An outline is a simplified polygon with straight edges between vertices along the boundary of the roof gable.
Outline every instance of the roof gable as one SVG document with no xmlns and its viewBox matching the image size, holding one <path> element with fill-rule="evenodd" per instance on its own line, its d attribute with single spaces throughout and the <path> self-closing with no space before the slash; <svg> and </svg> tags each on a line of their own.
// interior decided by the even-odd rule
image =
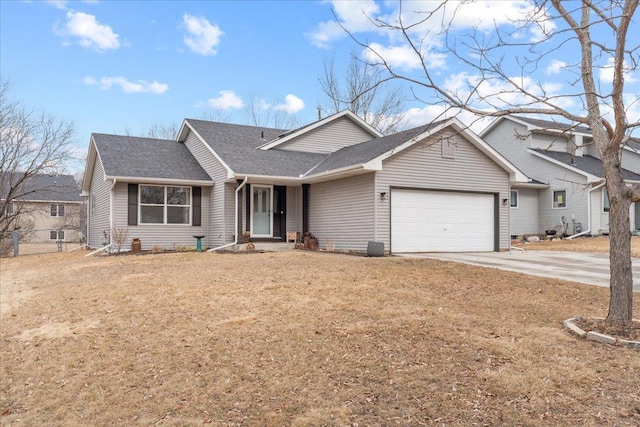
<svg viewBox="0 0 640 427">
<path fill-rule="evenodd" d="M 357 145 L 346 147 L 330 155 L 313 169 L 308 175 L 326 174 L 332 171 L 360 165 L 363 169 L 378 170 L 382 167 L 382 160 L 399 153 L 405 149 L 446 128 L 451 127 L 468 141 L 510 174 L 513 180 L 519 182 L 529 182 L 529 178 L 470 130 L 456 118 L 452 118 L 432 123 L 368 141 Z"/>
<path fill-rule="evenodd" d="M 547 151 L 539 149 L 530 149 L 530 152 L 539 157 L 581 174 L 587 177 L 589 181 L 596 182 L 603 180 L 605 176 L 603 166 L 601 160 L 590 155 L 577 156 L 567 153 L 551 151 Z M 640 181 L 640 175 L 622 168 L 623 178 L 628 181 Z"/>
<path fill-rule="evenodd" d="M 335 122 L 345 119 L 352 123 L 367 133 L 373 138 L 381 137 L 382 134 L 354 113 L 348 110 L 344 110 L 340 112 L 302 127 L 285 133 L 280 135 L 276 138 L 258 147 L 263 150 L 269 150 L 278 147 L 283 147 L 288 143 L 320 128 L 325 127 Z"/>
<path fill-rule="evenodd" d="M 537 119 L 521 116 L 510 115 L 508 116 L 499 117 L 487 126 L 480 134 L 481 138 L 487 134 L 502 121 L 507 120 L 514 122 L 527 127 L 527 129 L 533 132 L 538 131 L 558 132 L 560 133 L 567 132 L 577 134 L 575 133 L 591 136 L 591 132 L 589 127 L 583 125 L 559 122 L 548 120 Z"/>
</svg>

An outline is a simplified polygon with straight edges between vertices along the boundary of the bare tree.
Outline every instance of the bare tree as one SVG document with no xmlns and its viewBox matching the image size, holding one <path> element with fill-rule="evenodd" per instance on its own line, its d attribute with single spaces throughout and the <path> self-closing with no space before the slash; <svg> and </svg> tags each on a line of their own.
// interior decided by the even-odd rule
<svg viewBox="0 0 640 427">
<path fill-rule="evenodd" d="M 154 121 L 150 126 L 147 131 L 145 136 L 152 138 L 161 139 L 176 139 L 180 128 L 180 125 L 174 122 L 170 123 L 162 123 Z"/>
<path fill-rule="evenodd" d="M 294 114 L 292 114 L 283 109 L 277 107 L 276 102 L 270 103 L 254 93 L 248 96 L 248 100 L 245 104 L 244 109 L 246 117 L 245 121 L 248 125 L 275 128 L 278 129 L 293 129 L 301 126 L 301 120 Z"/>
<path fill-rule="evenodd" d="M 67 162 L 73 158 L 73 147 L 71 141 L 74 134 L 73 124 L 49 114 L 29 109 L 22 102 L 9 99 L 9 84 L 0 80 L 0 234 L 13 230 L 24 225 L 19 223 L 19 219 L 26 209 L 21 201 L 28 195 L 45 190 L 56 191 L 51 187 L 47 188 L 37 184 L 44 181 L 33 179 L 39 175 L 56 173 L 64 168 Z"/>
<path fill-rule="evenodd" d="M 424 11 L 404 11 L 401 4 L 396 21 L 370 18 L 378 32 L 391 32 L 413 56 L 420 72 L 411 73 L 397 67 L 392 58 L 380 45 L 360 41 L 351 33 L 352 38 L 363 48 L 370 62 L 383 68 L 388 74 L 387 80 L 399 80 L 409 84 L 416 98 L 426 103 L 469 112 L 482 116 L 498 117 L 514 114 L 534 114 L 560 117 L 589 127 L 603 165 L 610 204 L 610 301 L 607 322 L 632 322 L 633 281 L 631 265 L 629 208 L 631 203 L 640 201 L 640 191 L 625 184 L 621 167 L 621 151 L 640 122 L 628 115 L 629 109 L 640 104 L 639 93 L 625 93 L 625 77 L 637 69 L 640 58 L 640 24 L 637 15 L 639 0 L 563 2 L 559 0 L 537 1 L 521 19 L 511 20 L 508 30 L 496 23 L 490 32 L 477 27 L 463 35 L 456 26 L 456 18 L 470 2 L 423 2 Z M 555 93 L 540 80 L 536 80 L 535 73 L 561 49 L 578 54 L 576 62 L 563 62 L 562 67 L 573 75 L 562 93 Z M 430 66 L 434 55 L 448 55 L 467 68 L 463 84 L 452 85 Z M 612 74 L 611 85 L 600 85 L 597 78 L 603 70 Z M 515 78 L 508 66 L 516 64 L 520 70 Z M 537 37 L 527 39 L 523 36 L 533 34 Z M 439 45 L 429 43 L 437 38 Z"/>
<path fill-rule="evenodd" d="M 399 86 L 394 86 L 385 81 L 386 74 L 382 69 L 360 59 L 353 52 L 346 72 L 342 75 L 336 70 L 335 57 L 323 60 L 323 74 L 318 79 L 326 99 L 323 109 L 333 113 L 346 109 L 350 110 L 383 134 L 395 133 L 401 126 L 404 118 L 405 100 L 402 90 Z"/>
</svg>

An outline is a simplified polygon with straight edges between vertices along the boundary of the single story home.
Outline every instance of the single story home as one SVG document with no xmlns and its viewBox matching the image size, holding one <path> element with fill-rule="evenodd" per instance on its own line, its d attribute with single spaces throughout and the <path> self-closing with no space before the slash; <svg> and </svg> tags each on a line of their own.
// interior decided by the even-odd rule
<svg viewBox="0 0 640 427">
<path fill-rule="evenodd" d="M 175 141 L 101 134 L 91 135 L 82 195 L 88 198 L 88 243 L 92 248 L 110 243 L 113 230 L 127 229 L 129 238 L 139 238 L 143 249 L 159 246 L 171 249 L 178 245 L 195 246 L 195 236 L 203 236 L 203 245 L 210 248 L 233 248 L 247 236 L 253 241 L 285 242 L 288 233 L 313 233 L 321 247 L 365 252 L 370 241 L 382 242 L 386 252 L 475 251 L 502 251 L 510 249 L 509 198 L 511 183 L 528 179 L 518 169 L 455 118 L 384 136 L 350 111 L 343 111 L 292 131 L 190 119 L 185 119 Z M 124 251 L 131 248 L 130 242 L 125 242 Z"/>
</svg>

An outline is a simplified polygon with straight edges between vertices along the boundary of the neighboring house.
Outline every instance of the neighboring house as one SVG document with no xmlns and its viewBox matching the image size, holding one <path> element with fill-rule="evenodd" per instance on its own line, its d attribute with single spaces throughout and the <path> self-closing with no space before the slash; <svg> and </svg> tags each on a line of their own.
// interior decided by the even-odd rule
<svg viewBox="0 0 640 427">
<path fill-rule="evenodd" d="M 455 118 L 387 136 L 382 135 L 351 112 L 345 111 L 292 131 L 186 119 L 176 140 L 163 140 L 99 134 L 91 137 L 82 194 L 88 198 L 88 241 L 91 247 L 100 247 L 110 230 L 128 228 L 128 238 L 140 238 L 144 250 L 160 245 L 170 249 L 177 245 L 195 246 L 195 236 L 202 234 L 205 247 L 218 248 L 243 243 L 242 236 L 248 233 L 253 241 L 285 241 L 287 232 L 312 233 L 323 247 L 364 251 L 370 241 L 382 242 L 386 251 L 400 252 L 435 251 L 486 251 L 509 250 L 510 243 L 508 198 L 511 182 L 524 181 L 526 177 Z M 130 241 L 125 243 L 124 250 L 130 249 Z"/>
<path fill-rule="evenodd" d="M 17 195 L 6 206 L 6 210 L 3 214 L 4 221 L 9 221 L 8 230 L 20 230 L 22 240 L 34 243 L 41 243 L 54 242 L 59 240 L 67 242 L 79 242 L 82 238 L 80 231 L 82 198 L 77 183 L 72 175 L 49 175 L 41 174 L 27 178 L 17 189 Z M 19 173 L 3 179 L 6 187 L 2 194 L 2 201 L 6 200 L 9 182 L 18 182 Z"/>
<path fill-rule="evenodd" d="M 532 180 L 528 183 L 514 183 L 511 190 L 511 236 L 523 236 L 529 234 L 541 234 L 564 223 L 567 234 L 606 234 L 609 230 L 608 198 L 606 192 L 603 167 L 592 139 L 590 129 L 586 127 L 516 116 L 506 116 L 495 120 L 479 135 Z M 640 183 L 640 144 L 630 144 L 622 152 L 623 175 L 629 185 Z M 631 229 L 634 230 L 640 226 L 640 206 L 633 204 L 630 211 Z"/>
</svg>

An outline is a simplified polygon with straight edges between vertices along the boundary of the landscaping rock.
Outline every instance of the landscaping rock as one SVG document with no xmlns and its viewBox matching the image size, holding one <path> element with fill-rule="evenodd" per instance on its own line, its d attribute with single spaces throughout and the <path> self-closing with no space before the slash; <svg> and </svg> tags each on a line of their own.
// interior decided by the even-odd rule
<svg viewBox="0 0 640 427">
<path fill-rule="evenodd" d="M 615 338 L 608 335 L 603 334 L 593 331 L 591 331 L 587 333 L 587 339 L 607 344 L 613 344 L 617 343 Z"/>
<path fill-rule="evenodd" d="M 526 241 L 529 242 L 539 242 L 540 240 L 541 239 L 537 236 L 533 235 L 534 236 L 530 236 L 526 237 Z"/>
</svg>

